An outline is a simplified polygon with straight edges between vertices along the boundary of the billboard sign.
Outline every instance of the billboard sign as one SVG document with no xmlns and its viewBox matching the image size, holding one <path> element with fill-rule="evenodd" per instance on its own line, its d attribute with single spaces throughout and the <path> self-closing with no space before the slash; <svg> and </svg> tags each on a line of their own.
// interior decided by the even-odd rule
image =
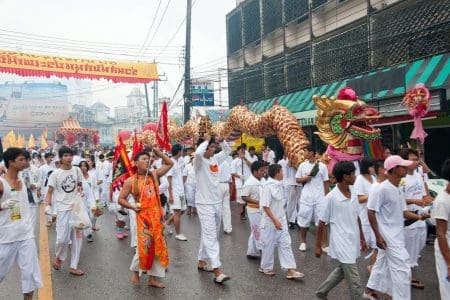
<svg viewBox="0 0 450 300">
<path fill-rule="evenodd" d="M 211 81 L 192 81 L 191 86 L 191 106 L 214 106 L 214 83 Z"/>
</svg>

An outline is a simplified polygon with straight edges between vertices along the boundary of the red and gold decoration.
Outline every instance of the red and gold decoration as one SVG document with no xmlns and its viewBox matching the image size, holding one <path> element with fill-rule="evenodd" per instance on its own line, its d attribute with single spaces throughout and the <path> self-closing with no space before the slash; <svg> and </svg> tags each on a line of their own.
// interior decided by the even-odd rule
<svg viewBox="0 0 450 300">
<path fill-rule="evenodd" d="M 410 139 L 416 139 L 422 144 L 423 144 L 428 134 L 424 131 L 422 123 L 422 118 L 428 113 L 428 109 L 431 97 L 430 91 L 426 88 L 424 84 L 419 84 L 405 94 L 402 104 L 408 107 L 409 114 L 414 118 L 414 128 L 411 134 Z"/>
<path fill-rule="evenodd" d="M 95 145 L 100 141 L 100 138 L 97 130 L 86 128 L 81 127 L 79 122 L 75 118 L 70 117 L 63 121 L 61 127 L 56 130 L 56 134 L 57 138 L 61 141 L 65 141 L 68 145 L 72 145 L 78 142 L 84 142 L 87 144 L 91 143 Z M 46 139 L 46 137 L 43 138 Z"/>
</svg>

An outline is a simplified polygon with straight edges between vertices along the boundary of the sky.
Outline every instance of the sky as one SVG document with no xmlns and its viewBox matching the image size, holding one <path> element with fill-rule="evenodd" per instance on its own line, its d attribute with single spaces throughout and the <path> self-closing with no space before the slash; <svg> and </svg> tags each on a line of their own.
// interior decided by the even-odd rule
<svg viewBox="0 0 450 300">
<path fill-rule="evenodd" d="M 34 1 L 12 0 L 0 0 L 0 49 L 52 54 L 80 58 L 98 58 L 114 60 L 143 61 L 157 61 L 159 74 L 165 74 L 159 84 L 159 96 L 173 97 L 184 72 L 183 49 L 185 42 L 185 25 L 174 35 L 186 15 L 186 0 L 180 0 L 62 0 L 46 0 Z M 226 67 L 226 14 L 236 6 L 236 0 L 193 0 L 192 16 L 191 65 L 193 69 L 192 77 L 213 74 L 217 78 L 217 69 Z M 8 74 L 0 74 L 0 83 L 11 80 L 18 82 L 29 80 L 36 82 L 59 81 L 68 85 L 72 101 L 84 104 L 91 104 L 96 101 L 101 101 L 112 108 L 126 104 L 126 97 L 135 85 L 129 84 L 116 84 L 103 80 L 73 80 L 34 78 L 26 78 Z M 168 45 L 165 51 L 161 53 L 162 47 Z M 227 93 L 222 93 L 224 99 Z M 177 98 L 181 97 L 182 90 Z"/>
</svg>

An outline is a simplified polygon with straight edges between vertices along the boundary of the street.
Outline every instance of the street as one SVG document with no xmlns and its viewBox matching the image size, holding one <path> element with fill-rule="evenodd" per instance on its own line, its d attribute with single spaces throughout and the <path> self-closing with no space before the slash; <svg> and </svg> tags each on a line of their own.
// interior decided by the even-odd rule
<svg viewBox="0 0 450 300">
<path fill-rule="evenodd" d="M 290 230 L 298 269 L 305 273 L 305 279 L 297 281 L 287 280 L 276 259 L 275 276 L 267 277 L 258 272 L 259 261 L 246 259 L 247 240 L 249 233 L 248 222 L 239 220 L 238 206 L 232 201 L 233 231 L 232 235 L 221 234 L 221 257 L 224 272 L 233 278 L 224 285 L 213 284 L 213 274 L 198 271 L 196 265 L 200 233 L 200 226 L 197 216 L 182 216 L 182 231 L 188 238 L 187 242 L 176 241 L 173 236 L 167 236 L 170 258 L 170 266 L 164 281 L 166 288 L 161 290 L 146 286 L 146 276 L 142 276 L 140 286 L 134 288 L 129 281 L 129 266 L 134 252 L 129 245 L 129 238 L 120 241 L 115 238 L 114 217 L 106 212 L 97 222 L 99 229 L 92 244 L 84 242 L 80 262 L 80 268 L 87 272 L 81 278 L 68 274 L 68 262 L 66 261 L 60 271 L 51 270 L 51 276 L 46 279 L 43 271 L 43 278 L 47 288 L 51 279 L 53 299 L 96 299 L 146 299 L 150 297 L 161 299 L 315 299 L 314 292 L 336 264 L 329 257 L 323 256 L 319 259 L 315 258 L 312 246 L 315 235 L 315 228 L 308 237 L 308 251 L 303 253 L 298 250 L 299 244 L 297 230 Z M 440 299 L 435 269 L 433 247 L 428 245 L 423 252 L 419 267 L 420 273 L 414 276 L 425 284 L 425 290 L 412 290 L 412 299 Z M 20 277 L 17 266 L 0 285 L 0 299 L 21 299 L 20 290 Z M 329 299 L 348 299 L 346 284 L 344 281 L 329 294 Z M 53 226 L 48 232 L 50 259 L 54 256 L 55 231 Z M 367 282 L 366 262 L 360 260 L 359 265 L 363 285 Z M 40 290 L 36 299 L 50 300 L 51 295 Z M 40 244 L 41 253 L 46 246 Z M 38 240 L 42 241 L 42 235 Z"/>
</svg>

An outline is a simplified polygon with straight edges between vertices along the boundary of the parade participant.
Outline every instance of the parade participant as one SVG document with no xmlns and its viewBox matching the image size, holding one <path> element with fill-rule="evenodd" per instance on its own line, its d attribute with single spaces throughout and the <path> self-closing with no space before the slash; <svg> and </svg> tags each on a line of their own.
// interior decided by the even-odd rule
<svg viewBox="0 0 450 300">
<path fill-rule="evenodd" d="M 196 186 L 195 175 L 195 171 L 193 165 L 193 155 L 192 157 L 191 155 L 189 160 L 184 167 L 183 172 L 183 181 L 187 207 L 187 215 L 196 214 L 195 203 L 195 194 Z"/>
<path fill-rule="evenodd" d="M 100 172 L 101 170 L 103 176 L 102 180 L 103 182 L 101 190 L 100 198 L 103 205 L 108 206 L 109 206 L 112 201 L 111 197 L 110 196 L 110 186 L 112 182 L 112 165 L 113 167 L 112 161 L 114 157 L 114 153 L 112 151 L 108 152 L 106 156 L 106 160 L 101 164 L 101 167 Z"/>
<path fill-rule="evenodd" d="M 243 188 L 242 193 L 242 198 L 247 204 L 247 214 L 249 219 L 250 229 L 250 235 L 248 241 L 247 258 L 261 258 L 260 226 L 261 219 L 260 204 L 259 206 L 262 189 L 261 180 L 264 174 L 264 166 L 263 162 L 256 161 L 252 163 L 251 168 L 252 174 L 246 181 Z"/>
<path fill-rule="evenodd" d="M 185 198 L 183 180 L 182 173 L 184 168 L 182 154 L 182 148 L 180 144 L 176 144 L 171 148 L 172 156 L 173 166 L 167 174 L 168 184 L 169 182 L 168 195 L 168 201 L 172 215 L 167 221 L 167 225 L 169 225 L 173 222 L 176 234 L 174 239 L 181 241 L 188 241 L 184 234 L 181 233 L 181 216 L 186 209 L 186 202 Z"/>
<path fill-rule="evenodd" d="M 295 175 L 297 183 L 303 184 L 303 188 L 301 193 L 299 209 L 297 219 L 297 223 L 300 227 L 300 235 L 301 243 L 299 249 L 301 251 L 306 251 L 306 239 L 311 220 L 314 216 L 315 225 L 318 226 L 319 222 L 319 213 L 320 207 L 325 196 L 329 191 L 329 180 L 327 168 L 324 164 L 316 160 L 315 155 L 315 150 L 313 146 L 309 146 L 304 149 L 304 156 L 306 160 L 300 164 Z M 323 240 L 324 252 L 326 252 L 327 236 L 326 230 L 323 230 Z"/>
<path fill-rule="evenodd" d="M 261 228 L 261 250 L 262 250 L 260 267 L 259 271 L 266 275 L 271 276 L 276 275 L 273 271 L 274 259 L 274 251 L 277 246 L 278 252 L 281 268 L 287 270 L 286 279 L 304 278 L 304 274 L 296 270 L 296 265 L 291 246 L 291 239 L 289 234 L 285 210 L 284 207 L 286 201 L 284 195 L 284 188 L 282 183 L 283 175 L 281 166 L 277 164 L 273 164 L 268 167 L 269 179 L 265 184 L 262 191 L 260 205 L 262 208 L 262 212 L 260 228 Z"/>
<path fill-rule="evenodd" d="M 106 186 L 106 181 L 105 170 L 107 166 L 108 163 L 105 161 L 105 157 L 103 153 L 100 153 L 98 157 L 98 161 L 96 163 L 97 176 L 99 191 L 100 199 L 102 203 L 106 206 L 107 202 L 106 204 L 107 199 L 105 193 L 104 195 L 104 190 Z"/>
<path fill-rule="evenodd" d="M 232 232 L 231 214 L 230 203 L 230 185 L 232 181 L 231 172 L 231 163 L 233 162 L 232 157 L 228 156 L 219 166 L 219 178 L 220 186 L 219 184 L 220 193 L 220 197 L 222 205 L 222 218 L 224 233 L 228 235 Z"/>
<path fill-rule="evenodd" d="M 371 157 L 363 157 L 360 162 L 360 173 L 357 177 L 354 184 L 354 193 L 357 198 L 359 205 L 359 216 L 367 247 L 376 251 L 377 250 L 375 237 L 371 228 L 367 212 L 367 203 L 369 196 L 370 191 L 373 184 L 376 180 L 374 176 L 375 172 L 375 168 L 376 160 Z M 371 260 L 368 267 L 367 266 L 369 273 L 376 259 L 376 255 L 372 255 Z"/>
<path fill-rule="evenodd" d="M 78 167 L 72 166 L 73 154 L 72 150 L 66 146 L 62 146 L 58 151 L 60 162 L 60 168 L 54 171 L 50 176 L 48 184 L 48 190 L 45 201 L 46 206 L 45 210 L 46 214 L 52 214 L 51 207 L 53 201 L 56 202 L 57 217 L 56 224 L 56 244 L 55 257 L 52 265 L 55 270 L 60 270 L 62 262 L 66 259 L 70 240 L 71 242 L 71 256 L 69 273 L 76 276 L 81 276 L 86 273 L 78 268 L 79 261 L 82 244 L 82 234 L 81 230 L 75 229 L 70 227 L 69 223 L 73 205 L 75 201 L 80 201 L 77 193 L 82 193 L 82 175 L 81 171 Z"/>
<path fill-rule="evenodd" d="M 3 154 L 4 163 L 7 169 L 6 173 L 0 178 L 0 283 L 5 278 L 16 260 L 21 273 L 22 292 L 25 300 L 32 300 L 34 291 L 43 286 L 41 276 L 37 251 L 34 239 L 34 232 L 31 219 L 26 188 L 23 180 L 19 177 L 18 173 L 24 169 L 27 163 L 22 149 L 11 147 L 6 150 Z"/>
<path fill-rule="evenodd" d="M 88 242 L 93 242 L 93 228 L 95 228 L 96 218 L 94 215 L 94 212 L 97 206 L 96 202 L 98 199 L 97 187 L 96 178 L 89 173 L 89 165 L 87 161 L 82 161 L 79 163 L 79 167 L 82 173 L 82 186 L 83 190 L 82 197 L 90 219 L 91 221 L 92 227 L 84 230 L 84 233 L 86 237 Z"/>
<path fill-rule="evenodd" d="M 450 159 L 448 159 L 443 163 L 441 175 L 447 182 L 444 190 L 440 192 L 434 201 L 432 212 L 432 216 L 436 221 L 436 227 L 437 241 L 435 244 L 435 261 L 441 299 L 450 299 L 450 227 L 449 223 L 450 219 Z"/>
<path fill-rule="evenodd" d="M 254 146 L 250 146 L 248 149 L 248 155 L 246 155 L 248 160 L 249 160 L 251 164 L 252 163 L 259 160 L 258 157 L 255 152 L 256 152 L 256 150 Z"/>
<path fill-rule="evenodd" d="M 221 142 L 222 151 L 215 154 L 218 145 L 215 138 L 211 138 L 207 133 L 203 141 L 198 147 L 195 153 L 194 166 L 197 184 L 196 197 L 196 205 L 201 227 L 201 238 L 198 256 L 198 269 L 205 271 L 213 271 L 215 276 L 214 282 L 220 284 L 230 279 L 230 277 L 221 272 L 221 268 L 219 242 L 218 240 L 220 229 L 222 210 L 222 204 L 220 196 L 219 164 L 223 162 L 232 151 L 226 141 Z M 210 262 L 210 268 L 207 264 L 208 259 Z"/>
<path fill-rule="evenodd" d="M 411 270 L 409 266 L 409 255 L 405 248 L 404 225 L 404 218 L 409 219 L 421 220 L 427 217 L 415 214 L 407 209 L 403 192 L 399 187 L 400 182 L 407 172 L 407 168 L 413 164 L 413 161 L 403 160 L 399 155 L 391 155 L 383 163 L 389 178 L 374 188 L 368 200 L 368 215 L 371 226 L 376 238 L 377 246 L 379 248 L 377 258 L 372 270 L 367 284 L 366 295 L 373 295 L 374 290 L 390 295 L 394 300 L 401 299 L 411 299 L 411 289 L 410 285 L 411 277 Z"/>
<path fill-rule="evenodd" d="M 54 154 L 50 152 L 46 152 L 44 156 L 45 160 L 45 164 L 39 167 L 40 175 L 41 196 L 44 201 L 45 199 L 48 188 L 48 181 L 50 176 L 54 170 L 54 167 L 52 166 L 52 162 L 54 158 Z M 53 219 L 56 218 L 56 202 L 52 202 L 52 213 L 47 215 L 47 227 L 51 227 L 52 225 Z"/>
<path fill-rule="evenodd" d="M 241 220 L 246 220 L 245 213 L 245 202 L 241 199 L 242 188 L 245 181 L 251 174 L 250 167 L 251 163 L 247 158 L 245 154 L 245 150 L 242 146 L 238 146 L 237 151 L 238 157 L 233 160 L 231 164 L 231 173 L 234 178 L 237 192 L 237 203 L 239 203 L 241 207 Z"/>
<path fill-rule="evenodd" d="M 139 284 L 140 275 L 145 271 L 149 277 L 147 285 L 158 288 L 165 288 L 164 284 L 155 278 L 158 277 L 165 277 L 165 273 L 169 263 L 168 251 L 165 239 L 163 234 L 164 224 L 164 212 L 159 199 L 158 178 L 166 174 L 174 164 L 172 160 L 155 147 L 152 151 L 155 155 L 162 158 L 164 162 L 161 167 L 155 170 L 150 170 L 150 154 L 145 151 L 137 153 L 134 158 L 134 162 L 137 168 L 136 174 L 126 180 L 120 192 L 119 199 L 119 203 L 122 207 L 130 209 L 136 212 L 137 236 L 137 248 L 130 267 L 131 274 L 131 282 L 134 286 Z M 133 197 L 135 204 L 131 204 L 128 200 L 129 195 Z"/>
<path fill-rule="evenodd" d="M 263 148 L 263 160 L 269 163 L 270 164 L 274 164 L 275 162 L 276 157 L 275 152 L 271 149 L 269 145 L 264 145 Z"/>
<path fill-rule="evenodd" d="M 419 155 L 416 150 L 408 148 L 404 148 L 400 150 L 399 155 L 404 159 L 415 162 L 408 168 L 402 187 L 404 191 L 407 207 L 410 211 L 423 213 L 423 207 L 431 203 L 427 195 L 425 184 L 422 175 L 417 172 L 417 168 L 419 165 Z M 418 266 L 418 262 L 420 253 L 426 245 L 427 231 L 426 222 L 421 220 L 404 227 L 405 243 L 405 247 L 409 255 L 409 262 L 412 269 Z M 411 278 L 411 286 L 418 289 L 424 289 L 424 285 L 413 277 Z"/>
<path fill-rule="evenodd" d="M 25 182 L 25 186 L 27 190 L 28 201 L 29 203 L 31 220 L 33 227 L 34 231 L 36 231 L 37 223 L 37 215 L 40 192 L 40 173 L 38 168 L 31 163 L 31 156 L 29 152 L 24 150 L 24 155 L 26 159 L 26 165 L 25 169 L 21 171 L 20 175 L 24 182 Z"/>
<path fill-rule="evenodd" d="M 282 160 L 279 161 L 279 163 L 282 167 L 283 171 L 283 184 L 285 188 L 287 202 L 286 209 L 287 217 L 288 219 L 289 229 L 295 229 L 296 220 L 298 213 L 299 204 L 301 192 L 301 187 L 296 181 L 296 170 L 290 163 L 285 155 Z"/>
<path fill-rule="evenodd" d="M 188 147 L 183 150 L 183 165 L 185 166 L 190 162 L 192 157 L 193 157 L 193 149 L 192 147 Z"/>
<path fill-rule="evenodd" d="M 350 295 L 350 299 L 363 299 L 363 290 L 360 281 L 360 277 L 356 261 L 360 254 L 361 250 L 366 252 L 366 246 L 359 215 L 359 208 L 357 196 L 354 192 L 353 194 L 350 186 L 355 183 L 355 167 L 353 162 L 338 162 L 333 168 L 333 174 L 337 180 L 337 185 L 326 197 L 320 215 L 320 221 L 317 233 L 315 256 L 320 257 L 322 253 L 322 233 L 328 223 L 330 227 L 330 241 L 328 255 L 337 260 L 339 264 L 323 283 L 319 287 L 316 293 L 317 298 L 326 299 L 330 291 L 344 279 L 348 281 Z"/>
</svg>

